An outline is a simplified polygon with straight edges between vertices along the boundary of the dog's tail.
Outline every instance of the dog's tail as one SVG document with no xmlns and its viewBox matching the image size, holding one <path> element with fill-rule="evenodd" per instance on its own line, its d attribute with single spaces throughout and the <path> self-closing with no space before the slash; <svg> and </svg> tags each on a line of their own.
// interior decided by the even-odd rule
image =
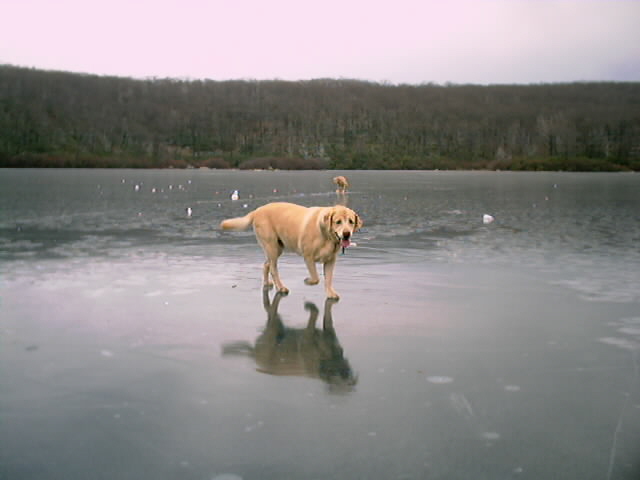
<svg viewBox="0 0 640 480">
<path fill-rule="evenodd" d="M 224 230 L 230 230 L 239 231 L 248 229 L 253 223 L 253 212 L 251 212 L 244 217 L 240 217 L 224 220 L 221 222 L 220 227 Z"/>
</svg>

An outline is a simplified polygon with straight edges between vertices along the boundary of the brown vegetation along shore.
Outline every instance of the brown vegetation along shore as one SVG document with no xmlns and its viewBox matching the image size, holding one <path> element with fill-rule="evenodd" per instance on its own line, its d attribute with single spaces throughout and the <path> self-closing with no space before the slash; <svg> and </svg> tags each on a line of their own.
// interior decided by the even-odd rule
<svg viewBox="0 0 640 480">
<path fill-rule="evenodd" d="M 591 83 L 481 86 L 467 85 L 390 85 L 352 80 L 272 81 L 187 81 L 171 79 L 138 80 L 0 66 L 0 167 L 215 168 L 342 169 L 467 169 L 607 171 L 640 170 L 640 83 Z"/>
<path fill-rule="evenodd" d="M 242 161 L 235 167 L 223 158 L 212 158 L 191 163 L 183 159 L 169 160 L 158 163 L 147 157 L 133 158 L 119 157 L 115 158 L 42 154 L 23 154 L 0 162 L 0 168 L 128 168 L 139 169 L 154 168 L 158 169 L 171 168 L 187 169 L 192 168 L 223 169 L 237 168 L 243 170 L 259 169 L 264 170 L 320 170 L 329 169 L 329 161 L 324 159 L 282 158 L 253 158 Z M 575 171 L 606 172 L 629 171 L 633 169 L 628 166 L 622 165 L 604 160 L 580 157 L 568 159 L 554 158 L 532 159 L 516 159 L 510 162 L 492 162 L 486 163 L 458 161 L 443 159 L 431 161 L 398 163 L 391 162 L 377 168 L 391 170 L 507 170 L 518 171 Z"/>
</svg>

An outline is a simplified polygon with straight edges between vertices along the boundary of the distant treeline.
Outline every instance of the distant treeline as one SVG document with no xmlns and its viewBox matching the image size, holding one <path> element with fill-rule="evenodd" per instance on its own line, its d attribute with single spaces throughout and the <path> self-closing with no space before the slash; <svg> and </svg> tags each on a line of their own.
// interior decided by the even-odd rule
<svg viewBox="0 0 640 480">
<path fill-rule="evenodd" d="M 0 65 L 0 167 L 121 167 L 158 168 L 175 167 L 317 169 L 454 169 L 579 170 L 640 170 L 640 83 L 586 83 L 478 86 L 474 85 L 392 85 L 340 79 L 301 81 L 213 81 L 162 79 L 141 80 L 38 70 Z"/>
</svg>

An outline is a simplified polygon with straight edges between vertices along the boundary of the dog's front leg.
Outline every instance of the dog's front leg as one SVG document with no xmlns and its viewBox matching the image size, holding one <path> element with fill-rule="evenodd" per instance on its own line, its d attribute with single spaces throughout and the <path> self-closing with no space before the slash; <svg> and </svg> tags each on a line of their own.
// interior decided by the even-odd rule
<svg viewBox="0 0 640 480">
<path fill-rule="evenodd" d="M 325 287 L 326 297 L 332 299 L 339 300 L 339 295 L 333 288 L 332 284 L 333 280 L 333 274 L 335 266 L 336 261 L 335 257 L 333 260 L 325 263 L 324 264 Z"/>
<path fill-rule="evenodd" d="M 305 257 L 304 260 L 309 272 L 310 276 L 304 280 L 305 284 L 310 285 L 314 285 L 318 284 L 320 280 L 317 271 L 315 262 L 312 257 Z"/>
</svg>

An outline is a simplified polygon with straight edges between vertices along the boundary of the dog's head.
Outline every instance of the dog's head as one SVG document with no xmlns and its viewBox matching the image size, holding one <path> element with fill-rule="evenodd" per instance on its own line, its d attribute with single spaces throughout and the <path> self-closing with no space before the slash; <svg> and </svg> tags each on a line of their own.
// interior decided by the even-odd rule
<svg viewBox="0 0 640 480">
<path fill-rule="evenodd" d="M 340 205 L 336 205 L 328 210 L 323 217 L 323 222 L 329 234 L 337 243 L 341 243 L 343 247 L 349 246 L 351 237 L 353 233 L 360 229 L 363 223 L 359 216 L 352 210 L 346 207 Z"/>
<path fill-rule="evenodd" d="M 333 182 L 339 186 L 349 186 L 349 183 L 345 176 L 338 176 L 333 178 Z"/>
</svg>

